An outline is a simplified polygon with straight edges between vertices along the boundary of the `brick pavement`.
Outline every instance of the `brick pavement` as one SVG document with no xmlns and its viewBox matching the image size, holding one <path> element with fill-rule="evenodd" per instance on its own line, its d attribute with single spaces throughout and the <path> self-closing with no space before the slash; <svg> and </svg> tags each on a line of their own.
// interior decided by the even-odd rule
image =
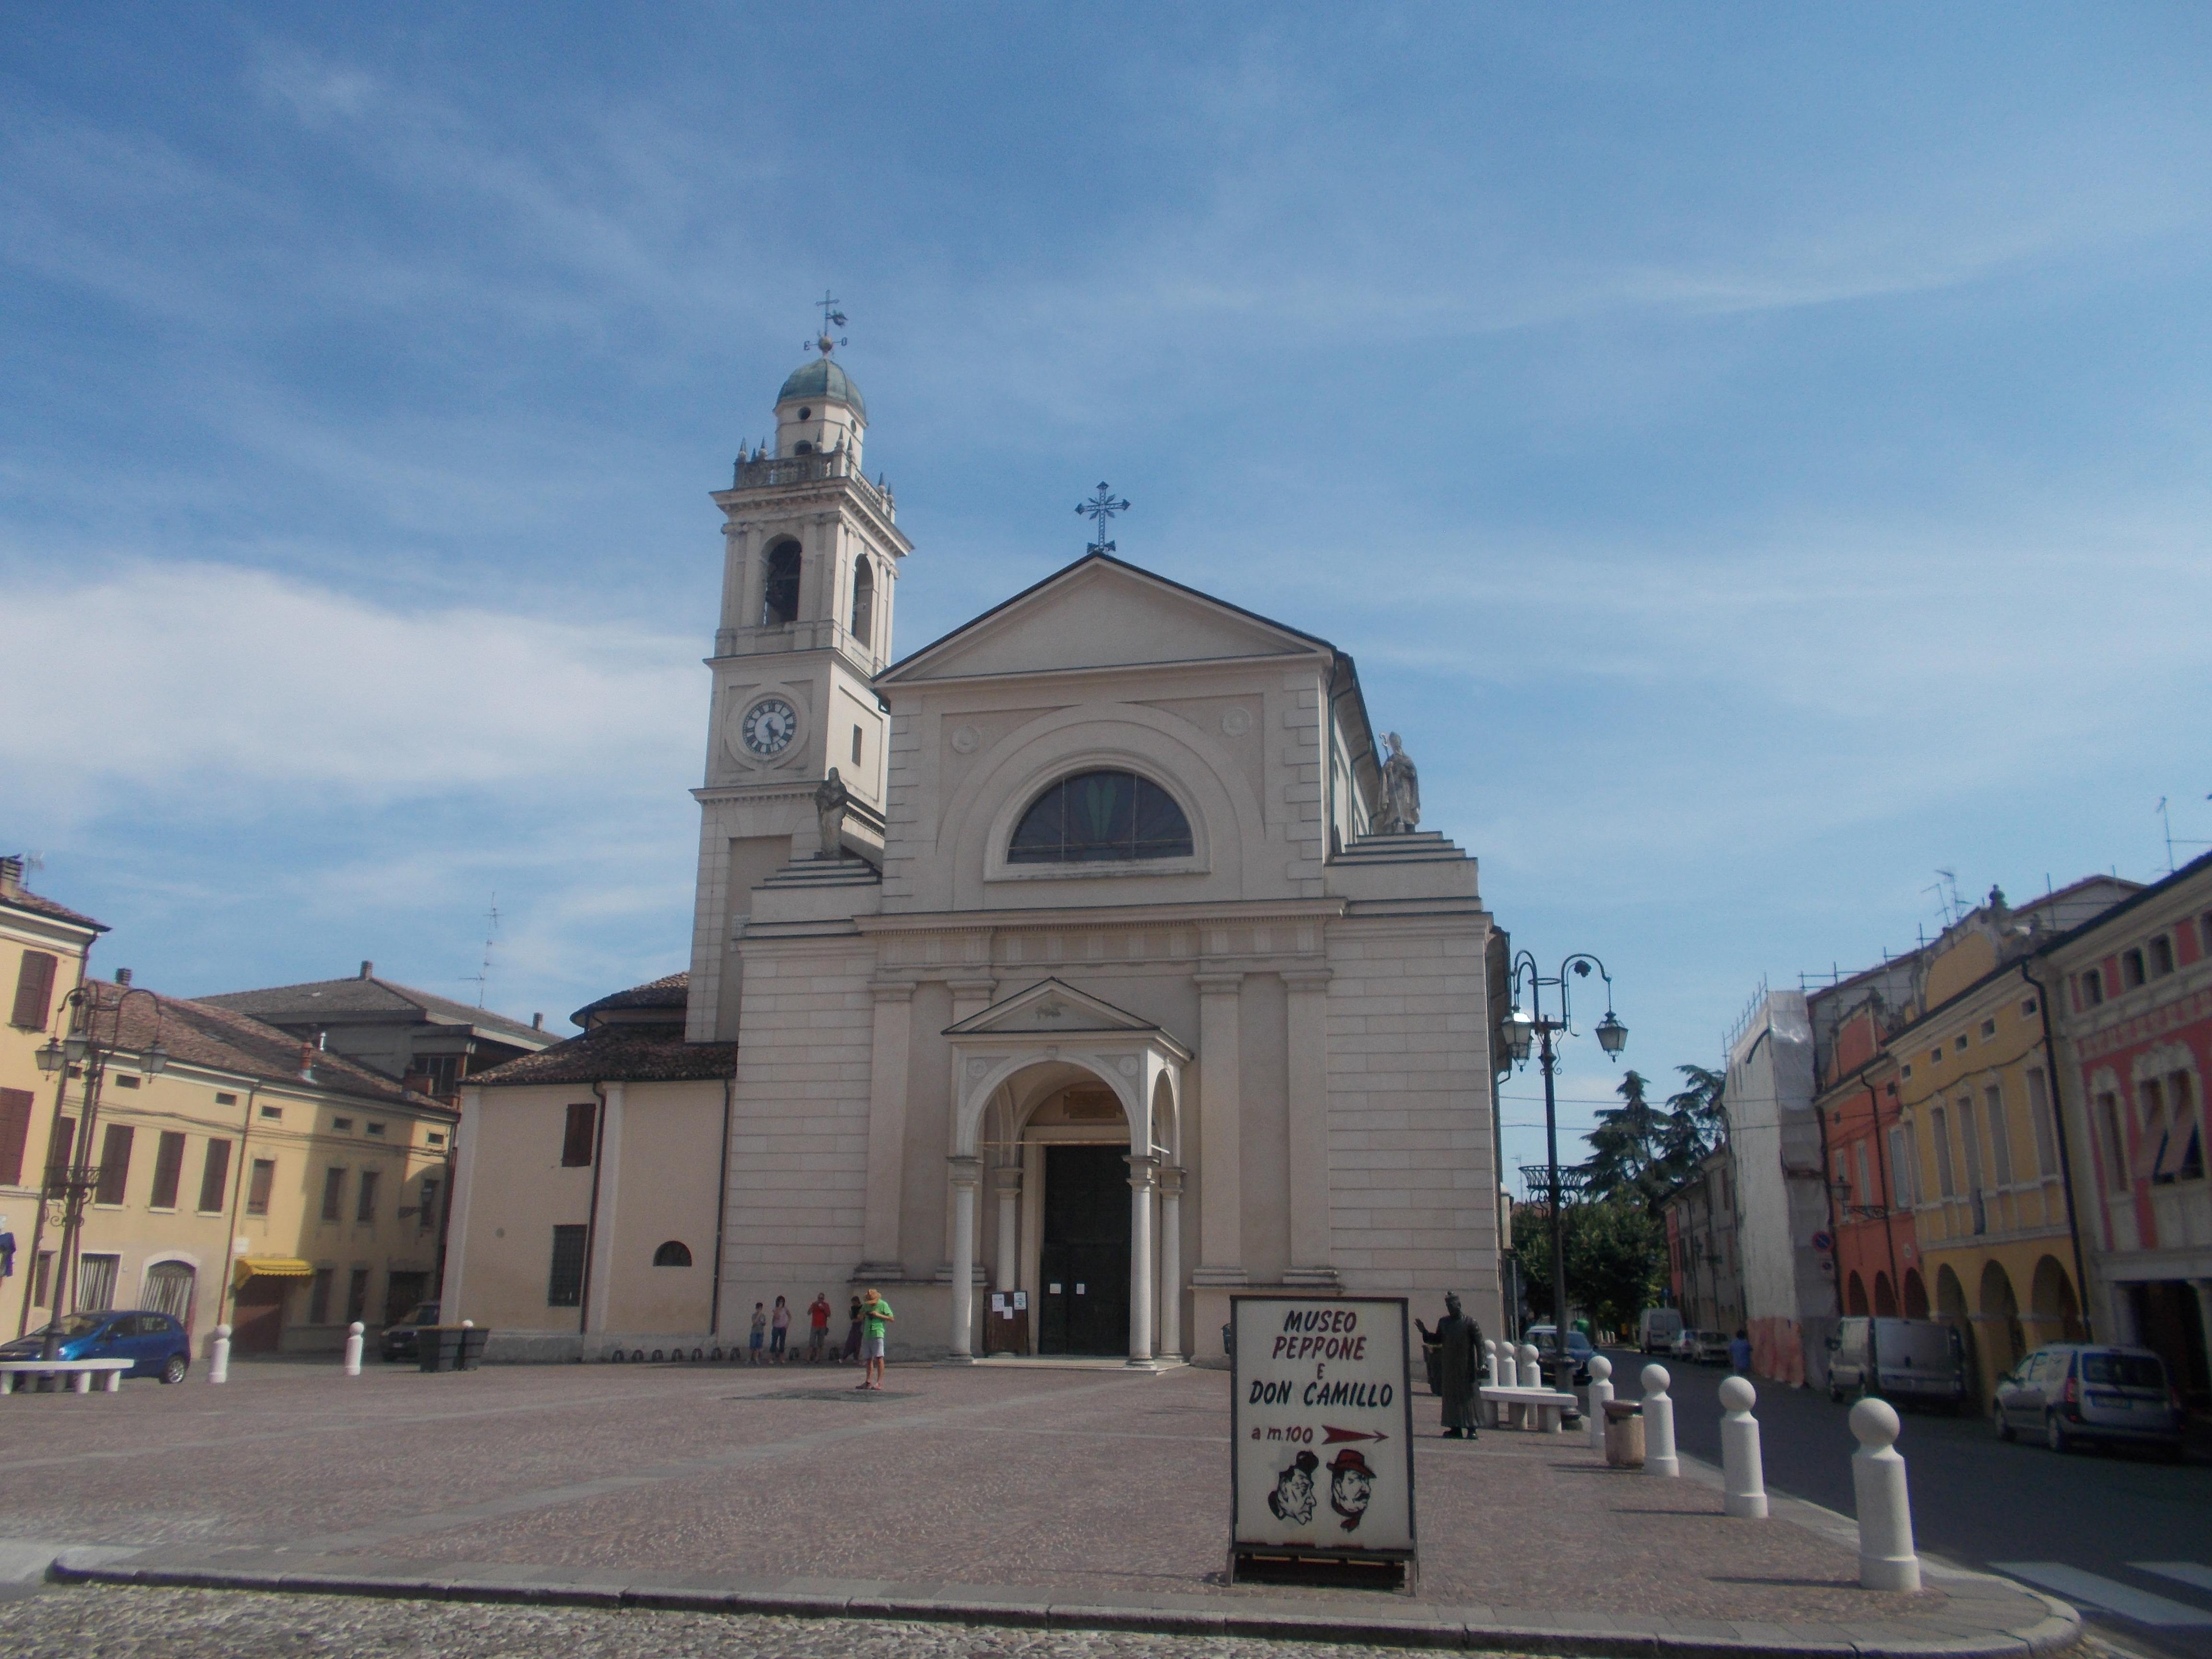
<svg viewBox="0 0 2212 1659">
<path fill-rule="evenodd" d="M 1201 1370 L 1149 1376 L 987 1367 L 895 1367 L 885 1395 L 860 1395 L 838 1369 L 503 1367 L 457 1376 L 378 1369 L 349 1382 L 331 1366 L 240 1365 L 229 1387 L 131 1385 L 119 1396 L 17 1396 L 0 1404 L 0 1484 L 14 1535 L 144 1553 L 109 1559 L 111 1571 L 222 1572 L 235 1580 L 476 1585 L 518 1594 L 660 1592 L 777 1598 L 811 1613 L 862 1608 L 1020 1619 L 1050 1607 L 1062 1623 L 1154 1610 L 1167 1627 L 1264 1629 L 1278 1616 L 1382 1636 L 1392 1620 L 1413 1622 L 1430 1642 L 1544 1635 L 1594 1650 L 1634 1650 L 1657 1642 L 1799 1651 L 1933 1640 L 1995 1653 L 2065 1644 L 2075 1628 L 2015 1587 L 1955 1577 L 1910 1598 L 1859 1590 L 1850 1553 L 1805 1526 L 1727 1521 L 1710 1486 L 1607 1470 L 1574 1439 L 1492 1433 L 1472 1445 L 1425 1435 L 1417 1447 L 1423 1571 L 1417 1597 L 1228 1586 L 1222 1570 L 1226 1540 L 1227 1377 Z"/>
</svg>

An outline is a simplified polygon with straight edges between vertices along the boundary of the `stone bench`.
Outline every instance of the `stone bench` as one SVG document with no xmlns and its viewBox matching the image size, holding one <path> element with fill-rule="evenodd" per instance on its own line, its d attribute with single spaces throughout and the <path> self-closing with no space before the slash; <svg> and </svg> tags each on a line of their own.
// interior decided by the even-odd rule
<svg viewBox="0 0 2212 1659">
<path fill-rule="evenodd" d="M 101 1373 L 101 1390 L 111 1393 L 118 1391 L 122 1376 L 137 1363 L 129 1358 L 100 1358 L 83 1360 L 38 1360 L 0 1361 L 0 1395 L 15 1392 L 19 1378 L 33 1376 L 64 1376 L 69 1377 L 72 1392 L 88 1394 L 95 1376 Z"/>
<path fill-rule="evenodd" d="M 1553 1433 L 1560 1432 L 1565 1412 L 1579 1407 L 1576 1395 L 1544 1389 L 1484 1385 L 1480 1390 L 1488 1426 L 1516 1426 L 1534 1431 Z"/>
</svg>

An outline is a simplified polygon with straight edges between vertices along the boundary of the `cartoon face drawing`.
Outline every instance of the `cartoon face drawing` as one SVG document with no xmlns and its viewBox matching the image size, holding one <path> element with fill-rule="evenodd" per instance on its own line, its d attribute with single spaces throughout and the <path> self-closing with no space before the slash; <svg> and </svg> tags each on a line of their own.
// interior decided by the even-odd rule
<svg viewBox="0 0 2212 1659">
<path fill-rule="evenodd" d="M 1371 1499 L 1374 1475 L 1358 1450 L 1348 1447 L 1340 1451 L 1329 1466 L 1331 1475 L 1330 1507 L 1343 1518 L 1340 1528 L 1346 1532 L 1358 1528 Z"/>
<path fill-rule="evenodd" d="M 1311 1522 L 1317 1498 L 1313 1475 L 1319 1466 L 1318 1457 L 1310 1450 L 1300 1450 L 1291 1464 L 1279 1473 L 1276 1487 L 1267 1497 L 1268 1508 L 1278 1519 L 1302 1526 Z"/>
</svg>

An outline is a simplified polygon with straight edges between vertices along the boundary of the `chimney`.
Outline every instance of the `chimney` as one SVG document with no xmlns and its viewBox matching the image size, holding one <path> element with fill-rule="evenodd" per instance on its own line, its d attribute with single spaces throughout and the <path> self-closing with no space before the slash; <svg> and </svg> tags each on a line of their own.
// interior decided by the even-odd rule
<svg viewBox="0 0 2212 1659">
<path fill-rule="evenodd" d="M 366 981 L 372 977 L 374 965 L 373 960 L 364 959 L 361 963 L 358 978 Z"/>
<path fill-rule="evenodd" d="M 24 865 L 22 858 L 15 855 L 0 856 L 0 897 L 11 897 L 18 896 L 22 890 L 21 884 Z"/>
<path fill-rule="evenodd" d="M 115 971 L 114 983 L 120 988 L 127 988 L 131 986 L 132 979 L 132 970 L 128 968 L 119 968 Z"/>
<path fill-rule="evenodd" d="M 543 1031 L 544 1014 L 541 1012 L 532 1013 L 532 1030 Z"/>
</svg>

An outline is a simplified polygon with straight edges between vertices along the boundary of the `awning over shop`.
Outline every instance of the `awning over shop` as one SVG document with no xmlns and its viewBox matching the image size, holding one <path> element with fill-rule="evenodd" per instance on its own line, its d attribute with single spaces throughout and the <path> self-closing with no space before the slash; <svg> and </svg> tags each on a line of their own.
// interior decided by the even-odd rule
<svg viewBox="0 0 2212 1659">
<path fill-rule="evenodd" d="M 297 1258 L 264 1256 L 246 1256 L 239 1258 L 234 1264 L 234 1281 L 241 1285 L 253 1276 L 278 1278 L 312 1277 L 314 1269 L 308 1261 Z"/>
</svg>

